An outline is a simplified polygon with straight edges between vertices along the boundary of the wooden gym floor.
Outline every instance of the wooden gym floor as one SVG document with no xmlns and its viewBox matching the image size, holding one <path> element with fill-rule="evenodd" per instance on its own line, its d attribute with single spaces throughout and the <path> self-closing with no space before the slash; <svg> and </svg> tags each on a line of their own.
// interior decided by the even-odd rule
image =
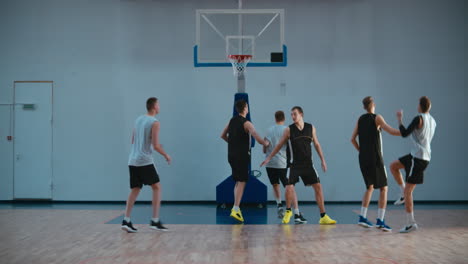
<svg viewBox="0 0 468 264">
<path fill-rule="evenodd" d="M 230 209 L 218 209 L 213 205 L 169 204 L 162 207 L 162 219 L 171 232 L 160 232 L 149 229 L 147 224 L 151 213 L 151 206 L 147 204 L 137 204 L 131 219 L 140 232 L 129 234 L 119 229 L 125 205 L 111 204 L 16 204 L 2 203 L 0 207 L 0 263 L 68 264 L 175 263 L 399 263 L 404 264 L 441 263 L 468 263 L 468 204 L 416 204 L 416 218 L 421 229 L 409 234 L 399 234 L 398 230 L 403 226 L 405 218 L 403 207 L 389 206 L 386 215 L 386 222 L 393 228 L 393 232 L 385 233 L 374 228 L 366 229 L 355 225 L 360 204 L 327 204 L 327 212 L 340 223 L 335 226 L 321 226 L 317 224 L 318 218 L 317 208 L 314 204 L 301 205 L 301 209 L 309 223 L 301 225 L 282 225 L 276 216 L 275 205 L 260 209 L 244 209 L 244 218 L 257 219 L 243 225 L 233 224 L 227 215 Z M 376 205 L 371 205 L 367 216 L 374 221 L 376 214 Z"/>
</svg>

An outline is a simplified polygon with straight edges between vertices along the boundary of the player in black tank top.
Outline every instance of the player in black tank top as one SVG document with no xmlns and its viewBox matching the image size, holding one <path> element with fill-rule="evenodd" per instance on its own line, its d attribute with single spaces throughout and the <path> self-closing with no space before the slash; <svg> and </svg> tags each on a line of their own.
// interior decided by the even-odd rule
<svg viewBox="0 0 468 264">
<path fill-rule="evenodd" d="M 250 137 L 249 133 L 245 131 L 244 125 L 248 120 L 244 117 L 239 115 L 232 118 L 229 123 L 227 132 L 229 136 L 228 139 L 228 161 L 250 162 Z"/>
<path fill-rule="evenodd" d="M 292 158 L 291 168 L 303 168 L 312 167 L 312 151 L 311 147 L 313 126 L 308 123 L 304 123 L 304 126 L 302 130 L 299 130 L 295 123 L 289 126 L 290 134 L 289 139 L 291 143 L 292 153 Z"/>
<path fill-rule="evenodd" d="M 353 132 L 351 140 L 352 143 L 359 153 L 359 163 L 366 187 L 366 191 L 363 197 L 361 211 L 358 222 L 359 225 L 365 227 L 371 227 L 374 225 L 367 218 L 367 211 L 374 188 L 380 188 L 379 206 L 376 227 L 384 231 L 391 231 L 390 227 L 386 225 L 384 219 L 387 201 L 387 175 L 383 160 L 381 136 L 381 128 L 389 133 L 398 136 L 399 131 L 389 126 L 385 121 L 381 115 L 375 115 L 375 104 L 372 97 L 366 97 L 363 101 L 364 108 L 367 112 L 360 117 Z M 356 140 L 356 137 L 359 137 L 359 144 Z"/>
<path fill-rule="evenodd" d="M 364 164 L 367 166 L 376 166 L 381 167 L 384 165 L 383 160 L 381 138 L 381 133 L 376 124 L 376 119 L 377 115 L 373 113 L 366 113 L 361 116 L 358 121 L 358 130 L 360 150 L 359 153 L 359 158 L 360 164 Z M 374 186 L 375 188 L 379 188 L 378 186 Z"/>
<path fill-rule="evenodd" d="M 312 162 L 312 155 L 311 144 L 312 142 L 320 158 L 323 171 L 327 171 L 327 166 L 321 148 L 321 146 L 317 138 L 314 126 L 303 121 L 303 112 L 301 107 L 296 106 L 291 109 L 291 117 L 295 123 L 286 128 L 283 136 L 275 148 L 267 158 L 261 165 L 262 166 L 268 163 L 272 157 L 278 153 L 282 146 L 289 140 L 292 161 L 289 173 L 289 184 L 286 188 L 286 197 L 287 209 L 282 223 L 288 223 L 292 215 L 291 208 L 291 203 L 294 198 L 295 193 L 294 184 L 298 182 L 300 177 L 306 186 L 312 186 L 315 192 L 315 196 L 317 204 L 320 210 L 320 219 L 319 224 L 333 224 L 337 223 L 326 214 L 325 210 L 323 194 L 320 182 L 316 171 Z M 295 215 L 295 222 L 297 218 L 303 219 L 302 215 Z"/>
<path fill-rule="evenodd" d="M 228 160 L 232 170 L 232 176 L 236 184 L 234 190 L 234 205 L 230 216 L 241 222 L 244 221 L 242 214 L 239 207 L 242 198 L 246 183 L 250 175 L 249 167 L 250 163 L 250 136 L 253 136 L 261 145 L 268 146 L 269 142 L 260 137 L 256 131 L 252 123 L 246 119 L 248 111 L 248 104 L 243 100 L 235 101 L 235 107 L 239 115 L 233 117 L 223 131 L 220 137 L 228 143 Z"/>
</svg>

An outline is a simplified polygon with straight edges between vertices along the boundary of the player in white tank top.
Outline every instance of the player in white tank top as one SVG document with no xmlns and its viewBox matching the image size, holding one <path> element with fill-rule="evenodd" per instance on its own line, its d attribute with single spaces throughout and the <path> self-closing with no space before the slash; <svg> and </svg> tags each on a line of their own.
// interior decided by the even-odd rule
<svg viewBox="0 0 468 264">
<path fill-rule="evenodd" d="M 415 157 L 423 160 L 430 161 L 431 157 L 431 148 L 430 144 L 435 133 L 436 123 L 433 117 L 432 117 L 429 112 L 426 113 L 421 113 L 420 116 L 422 119 L 423 126 L 419 129 L 415 129 L 411 134 L 411 138 L 413 143 L 413 147 L 411 153 Z"/>
<path fill-rule="evenodd" d="M 428 97 L 424 96 L 420 98 L 418 108 L 419 115 L 415 117 L 410 125 L 406 128 L 402 124 L 403 115 L 403 111 L 396 112 L 400 126 L 400 131 L 403 137 L 411 136 L 413 145 L 411 150 L 411 154 L 406 155 L 391 163 L 391 171 L 395 179 L 399 185 L 402 191 L 402 196 L 394 203 L 397 205 L 405 203 L 405 208 L 407 215 L 406 225 L 400 231 L 400 233 L 407 233 L 419 229 L 414 218 L 413 206 L 413 192 L 417 184 L 423 184 L 424 171 L 427 167 L 431 158 L 431 149 L 430 145 L 435 132 L 436 122 L 429 112 L 431 108 L 431 102 Z M 406 185 L 403 179 L 400 169 L 405 169 L 406 173 Z"/>
<path fill-rule="evenodd" d="M 135 128 L 133 132 L 133 143 L 131 147 L 131 151 L 129 157 L 128 165 L 137 166 L 143 166 L 153 164 L 153 160 L 152 153 L 153 153 L 152 144 L 151 139 L 152 141 L 151 135 L 153 124 L 158 121 L 154 116 L 148 115 L 142 115 L 136 119 L 135 124 Z"/>
<path fill-rule="evenodd" d="M 160 123 L 155 117 L 159 112 L 159 103 L 157 98 L 152 97 L 147 100 L 146 105 L 148 113 L 137 118 L 132 136 L 132 144 L 128 162 L 130 173 L 130 183 L 131 191 L 128 197 L 126 205 L 125 216 L 122 222 L 121 229 L 132 233 L 138 231 L 133 226 L 130 217 L 133 207 L 143 185 L 150 185 L 153 192 L 152 198 L 153 210 L 152 218 L 150 222 L 150 228 L 167 232 L 167 228 L 163 226 L 159 218 L 159 212 L 161 200 L 161 188 L 158 175 L 154 166 L 152 154 L 154 149 L 164 157 L 169 165 L 172 159 L 164 150 L 162 146 L 159 142 L 159 135 Z"/>
</svg>

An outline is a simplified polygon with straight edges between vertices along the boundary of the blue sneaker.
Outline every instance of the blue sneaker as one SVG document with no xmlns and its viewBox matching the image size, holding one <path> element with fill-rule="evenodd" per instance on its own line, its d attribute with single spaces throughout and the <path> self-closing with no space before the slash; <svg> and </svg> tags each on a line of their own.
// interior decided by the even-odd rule
<svg viewBox="0 0 468 264">
<path fill-rule="evenodd" d="M 366 218 L 360 215 L 359 218 L 358 226 L 359 225 L 363 227 L 368 228 L 373 227 L 373 224 Z"/>
<path fill-rule="evenodd" d="M 384 231 L 388 232 L 392 231 L 391 227 L 390 227 L 386 225 L 384 219 L 383 221 L 379 219 L 377 219 L 376 226 L 376 228 L 380 229 Z"/>
</svg>

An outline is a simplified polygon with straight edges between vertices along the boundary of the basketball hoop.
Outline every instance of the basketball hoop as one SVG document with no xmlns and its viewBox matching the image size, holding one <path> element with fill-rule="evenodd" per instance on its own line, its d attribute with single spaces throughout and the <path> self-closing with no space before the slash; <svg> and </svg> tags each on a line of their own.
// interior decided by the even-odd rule
<svg viewBox="0 0 468 264">
<path fill-rule="evenodd" d="M 246 70 L 246 67 L 249 62 L 252 58 L 252 55 L 228 55 L 228 57 L 232 65 L 234 73 L 235 76 L 239 76 L 243 74 Z"/>
</svg>

